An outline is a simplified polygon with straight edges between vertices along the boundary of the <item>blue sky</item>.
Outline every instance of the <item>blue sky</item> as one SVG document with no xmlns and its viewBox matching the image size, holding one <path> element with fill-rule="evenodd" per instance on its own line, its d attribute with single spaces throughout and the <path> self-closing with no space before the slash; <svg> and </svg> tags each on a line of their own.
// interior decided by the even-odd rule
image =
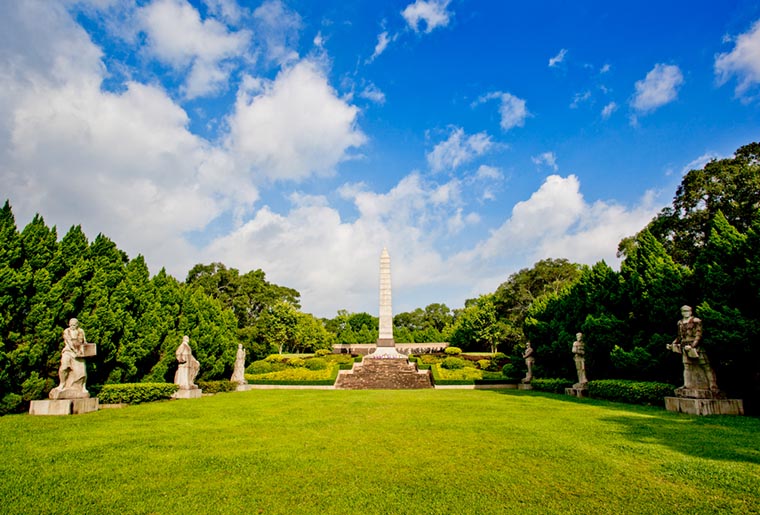
<svg viewBox="0 0 760 515">
<path fill-rule="evenodd" d="M 591 264 L 602 259 L 617 267 L 616 248 L 620 238 L 634 234 L 671 200 L 684 172 L 757 139 L 760 116 L 760 5 L 750 1 L 518 2 L 425 0 L 382 2 L 187 0 L 0 0 L 0 179 L 21 227 L 38 212 L 63 235 L 72 224 L 81 224 L 91 239 L 102 231 L 132 256 L 143 253 L 154 273 L 163 267 L 181 280 L 194 263 L 219 261 L 242 270 L 262 268 L 270 280 L 300 290 L 304 311 L 333 317 L 338 309 L 376 312 L 379 253 L 385 245 L 391 253 L 395 313 L 441 301 L 460 308 L 466 298 L 492 291 L 512 273 L 545 257 L 564 258 Z"/>
</svg>

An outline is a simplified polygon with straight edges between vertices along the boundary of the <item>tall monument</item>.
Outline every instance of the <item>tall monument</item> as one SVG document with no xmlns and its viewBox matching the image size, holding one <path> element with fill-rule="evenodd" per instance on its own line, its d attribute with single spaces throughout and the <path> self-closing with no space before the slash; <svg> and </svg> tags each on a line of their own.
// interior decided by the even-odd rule
<svg viewBox="0 0 760 515">
<path fill-rule="evenodd" d="M 395 347 L 393 335 L 392 302 L 391 274 L 390 269 L 390 257 L 386 247 L 384 247 L 380 257 L 379 305 L 379 337 L 377 343 L 377 347 Z"/>
</svg>

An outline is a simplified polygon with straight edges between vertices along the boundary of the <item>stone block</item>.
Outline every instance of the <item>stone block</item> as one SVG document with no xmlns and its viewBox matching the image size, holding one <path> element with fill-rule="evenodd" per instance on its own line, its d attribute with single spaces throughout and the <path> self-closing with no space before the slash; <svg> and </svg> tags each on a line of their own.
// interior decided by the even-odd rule
<svg viewBox="0 0 760 515">
<path fill-rule="evenodd" d="M 73 401 L 67 399 L 65 400 L 41 400 L 31 401 L 29 413 L 31 415 L 70 415 L 72 412 L 72 405 Z"/>
<path fill-rule="evenodd" d="M 80 414 L 98 411 L 99 407 L 99 398 L 87 398 L 85 399 L 76 399 L 72 400 L 72 414 Z"/>
<path fill-rule="evenodd" d="M 744 415 L 743 399 L 713 399 L 695 398 L 673 397 L 665 397 L 665 406 L 667 410 L 677 412 L 703 416 L 708 415 Z"/>
<path fill-rule="evenodd" d="M 172 399 L 193 399 L 202 397 L 202 390 L 199 388 L 195 389 L 181 389 L 176 392 L 172 395 Z"/>
<path fill-rule="evenodd" d="M 565 394 L 574 396 L 580 398 L 588 397 L 588 390 L 585 388 L 566 388 L 565 390 Z"/>
<path fill-rule="evenodd" d="M 532 390 L 533 388 L 531 384 L 526 384 L 520 383 L 522 384 L 518 384 L 517 386 L 519 390 Z"/>
<path fill-rule="evenodd" d="M 99 410 L 99 403 L 97 398 L 88 398 L 84 399 L 71 399 L 43 400 L 31 401 L 29 415 L 66 415 L 87 413 Z"/>
</svg>

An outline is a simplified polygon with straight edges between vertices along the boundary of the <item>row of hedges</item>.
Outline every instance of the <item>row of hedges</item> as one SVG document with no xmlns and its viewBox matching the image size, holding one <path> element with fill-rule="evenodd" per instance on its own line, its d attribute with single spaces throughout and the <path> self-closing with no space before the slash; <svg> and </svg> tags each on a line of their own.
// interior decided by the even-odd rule
<svg viewBox="0 0 760 515">
<path fill-rule="evenodd" d="M 588 382 L 588 395 L 592 398 L 601 399 L 632 404 L 651 405 L 660 406 L 664 405 L 664 398 L 673 395 L 676 387 L 670 384 L 655 382 L 641 382 L 630 380 L 596 380 Z M 530 382 L 534 390 L 560 394 L 564 393 L 565 389 L 573 386 L 573 381 L 565 379 L 534 379 Z"/>
<path fill-rule="evenodd" d="M 291 368 L 275 372 L 271 372 L 266 374 L 245 374 L 246 380 L 251 384 L 278 385 L 333 385 L 337 378 L 340 368 L 339 364 L 332 364 L 329 368 L 322 370 L 309 370 L 303 367 Z"/>
<path fill-rule="evenodd" d="M 504 378 L 501 374 L 486 371 L 471 367 L 467 367 L 456 369 L 447 369 L 441 364 L 435 364 L 433 365 L 428 365 L 432 375 L 433 383 L 437 385 L 467 385 L 490 384 L 510 384 L 514 382 Z"/>
<path fill-rule="evenodd" d="M 198 381 L 197 384 L 202 390 L 204 394 L 214 394 L 218 393 L 235 391 L 238 385 L 238 384 L 228 380 L 219 380 L 217 381 Z"/>
<path fill-rule="evenodd" d="M 125 384 L 110 384 L 104 385 L 98 396 L 100 402 L 106 404 L 117 404 L 121 403 L 134 404 L 169 399 L 178 389 L 178 385 L 171 383 L 127 383 Z"/>
<path fill-rule="evenodd" d="M 648 405 L 655 405 L 660 406 L 664 405 L 664 397 L 673 396 L 676 387 L 670 384 L 655 382 L 640 382 L 629 380 L 595 380 L 588 383 L 588 392 L 590 397 L 626 403 Z"/>
</svg>

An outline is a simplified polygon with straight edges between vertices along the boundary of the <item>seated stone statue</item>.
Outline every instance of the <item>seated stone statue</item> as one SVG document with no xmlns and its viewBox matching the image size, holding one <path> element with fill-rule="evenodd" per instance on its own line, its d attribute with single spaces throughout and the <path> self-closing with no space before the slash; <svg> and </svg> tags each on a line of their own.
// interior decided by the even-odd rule
<svg viewBox="0 0 760 515">
<path fill-rule="evenodd" d="M 189 343 L 189 337 L 185 335 L 175 353 L 176 359 L 180 363 L 175 375 L 174 383 L 178 385 L 180 390 L 189 390 L 198 388 L 194 381 L 199 371 L 200 365 L 193 355 Z"/>
<path fill-rule="evenodd" d="M 230 381 L 235 383 L 242 384 L 246 384 L 246 380 L 244 376 L 245 370 L 245 362 L 246 352 L 241 344 L 239 344 L 234 365 L 233 373 Z"/>
<path fill-rule="evenodd" d="M 525 363 L 527 367 L 527 372 L 525 378 L 523 378 L 521 382 L 524 384 L 530 384 L 532 380 L 533 374 L 532 370 L 535 360 L 533 356 L 534 350 L 530 341 L 526 342 L 526 349 L 522 356 L 525 360 Z"/>
<path fill-rule="evenodd" d="M 576 340 L 573 344 L 572 349 L 578 378 L 578 382 L 573 387 L 577 389 L 586 389 L 588 381 L 586 374 L 585 363 L 585 345 L 582 339 L 582 333 L 576 333 Z"/>
<path fill-rule="evenodd" d="M 676 395 L 686 397 L 721 397 L 718 387 L 716 375 L 711 366 L 706 351 L 701 347 L 702 331 L 702 321 L 692 315 L 692 308 L 685 304 L 681 309 L 682 319 L 678 321 L 677 326 L 678 333 L 676 339 L 665 347 L 676 353 L 681 354 L 684 367 L 684 385 L 676 390 Z"/>
<path fill-rule="evenodd" d="M 90 398 L 85 384 L 87 376 L 85 363 L 83 358 L 84 348 L 86 341 L 85 334 L 75 317 L 69 320 L 69 326 L 63 332 L 64 345 L 61 356 L 61 363 L 59 369 L 59 378 L 60 384 L 49 393 L 49 399 L 65 399 Z"/>
</svg>

